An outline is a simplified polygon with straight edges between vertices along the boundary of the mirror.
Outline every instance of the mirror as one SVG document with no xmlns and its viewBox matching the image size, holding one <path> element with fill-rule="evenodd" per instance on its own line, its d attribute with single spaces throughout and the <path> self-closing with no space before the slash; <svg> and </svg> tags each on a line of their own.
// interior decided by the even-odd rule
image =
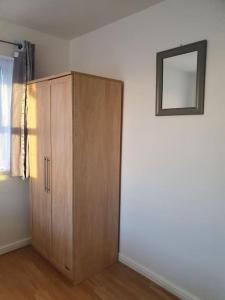
<svg viewBox="0 0 225 300">
<path fill-rule="evenodd" d="M 204 112 L 204 89 L 205 75 L 206 53 L 206 48 L 207 44 L 206 41 L 199 42 L 157 53 L 157 86 L 156 109 L 156 115 L 203 114 Z"/>
<path fill-rule="evenodd" d="M 196 99 L 195 95 L 196 91 L 197 65 L 197 51 L 190 53 L 168 58 L 164 59 L 163 68 L 163 83 L 164 81 L 163 91 L 162 108 L 165 109 L 175 108 L 196 107 Z"/>
</svg>

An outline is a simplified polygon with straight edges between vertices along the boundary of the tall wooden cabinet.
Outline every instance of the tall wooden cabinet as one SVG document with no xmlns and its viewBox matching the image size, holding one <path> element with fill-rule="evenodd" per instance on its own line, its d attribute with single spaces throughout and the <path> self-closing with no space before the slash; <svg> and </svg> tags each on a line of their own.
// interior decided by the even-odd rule
<svg viewBox="0 0 225 300">
<path fill-rule="evenodd" d="M 28 86 L 28 113 L 29 143 L 30 186 L 32 232 L 32 242 L 35 249 L 48 260 L 60 271 L 76 284 L 115 262 L 118 254 L 119 216 L 121 144 L 122 96 L 123 85 L 121 81 L 74 72 L 70 72 L 30 82 Z"/>
</svg>

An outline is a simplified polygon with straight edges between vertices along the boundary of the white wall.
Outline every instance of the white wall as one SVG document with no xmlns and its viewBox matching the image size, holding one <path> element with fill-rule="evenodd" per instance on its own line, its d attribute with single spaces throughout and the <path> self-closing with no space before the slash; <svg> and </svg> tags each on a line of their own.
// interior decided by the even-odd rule
<svg viewBox="0 0 225 300">
<path fill-rule="evenodd" d="M 29 221 L 28 188 L 27 183 L 17 178 L 10 179 L 0 175 L 0 253 L 4 251 L 5 247 L 11 243 L 15 243 L 30 236 L 29 229 Z M 0 39 L 3 39 L 11 41 L 20 41 L 26 39 L 36 44 L 36 62 L 35 60 L 36 68 L 36 77 L 40 77 L 61 72 L 68 70 L 69 62 L 68 54 L 69 52 L 69 42 L 64 40 L 60 39 L 20 26 L 0 20 Z M 11 56 L 15 48 L 0 43 L 0 55 L 4 55 Z"/>
<path fill-rule="evenodd" d="M 167 0 L 160 4 L 98 30 L 80 37 L 71 42 L 71 67 L 77 70 L 121 79 L 125 81 L 122 177 L 121 238 L 120 252 L 127 262 L 135 262 L 145 268 L 146 273 L 152 271 L 170 281 L 174 285 L 180 288 L 177 293 L 188 299 L 188 292 L 203 300 L 225 300 L 225 87 L 225 6 L 223 0 Z M 208 49 L 205 106 L 205 114 L 197 116 L 181 116 L 155 117 L 156 52 L 192 42 L 198 41 L 206 38 L 209 42 Z"/>
</svg>

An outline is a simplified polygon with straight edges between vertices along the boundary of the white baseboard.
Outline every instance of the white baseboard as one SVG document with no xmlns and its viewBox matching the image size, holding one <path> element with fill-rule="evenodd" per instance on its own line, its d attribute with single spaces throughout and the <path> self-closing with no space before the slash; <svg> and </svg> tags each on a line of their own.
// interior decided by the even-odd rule
<svg viewBox="0 0 225 300">
<path fill-rule="evenodd" d="M 31 244 L 31 238 L 26 238 L 21 240 L 2 246 L 0 246 L 0 255 L 5 254 L 12 251 L 16 250 L 23 247 L 27 246 Z"/>
<path fill-rule="evenodd" d="M 182 300 L 200 300 L 199 298 L 193 295 L 187 291 L 174 284 L 165 278 L 159 275 L 145 267 L 136 262 L 132 259 L 120 253 L 119 256 L 119 261 L 149 279 L 168 291 Z"/>
</svg>

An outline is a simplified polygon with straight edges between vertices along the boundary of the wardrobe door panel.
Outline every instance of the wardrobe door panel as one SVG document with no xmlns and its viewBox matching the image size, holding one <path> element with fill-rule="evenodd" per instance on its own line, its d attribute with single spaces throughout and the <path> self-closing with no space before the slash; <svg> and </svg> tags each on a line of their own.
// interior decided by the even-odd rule
<svg viewBox="0 0 225 300">
<path fill-rule="evenodd" d="M 73 187 L 72 182 L 73 174 L 72 137 L 72 76 L 65 76 L 51 81 L 51 138 L 52 158 L 51 162 L 52 176 L 52 260 L 56 267 L 62 271 L 67 277 L 72 278 L 73 268 L 73 223 L 72 219 L 73 199 Z"/>
<path fill-rule="evenodd" d="M 32 244 L 39 252 L 47 258 L 50 256 L 51 248 L 51 195 L 47 188 L 47 184 L 50 184 L 49 180 L 50 176 L 47 172 L 47 161 L 50 157 L 50 86 L 48 82 L 43 82 L 39 83 L 28 85 L 28 127 L 30 174 L 30 187 L 31 209 L 32 233 Z"/>
<path fill-rule="evenodd" d="M 75 214 L 75 256 L 76 260 L 75 269 L 76 282 L 79 282 L 108 266 L 112 264 L 117 260 L 118 250 L 119 214 L 120 184 L 120 153 L 121 131 L 122 97 L 122 83 L 117 81 L 76 73 L 75 76 L 75 130 L 74 134 L 75 144 L 74 164 L 75 172 L 74 180 L 75 204 L 76 209 Z"/>
</svg>

